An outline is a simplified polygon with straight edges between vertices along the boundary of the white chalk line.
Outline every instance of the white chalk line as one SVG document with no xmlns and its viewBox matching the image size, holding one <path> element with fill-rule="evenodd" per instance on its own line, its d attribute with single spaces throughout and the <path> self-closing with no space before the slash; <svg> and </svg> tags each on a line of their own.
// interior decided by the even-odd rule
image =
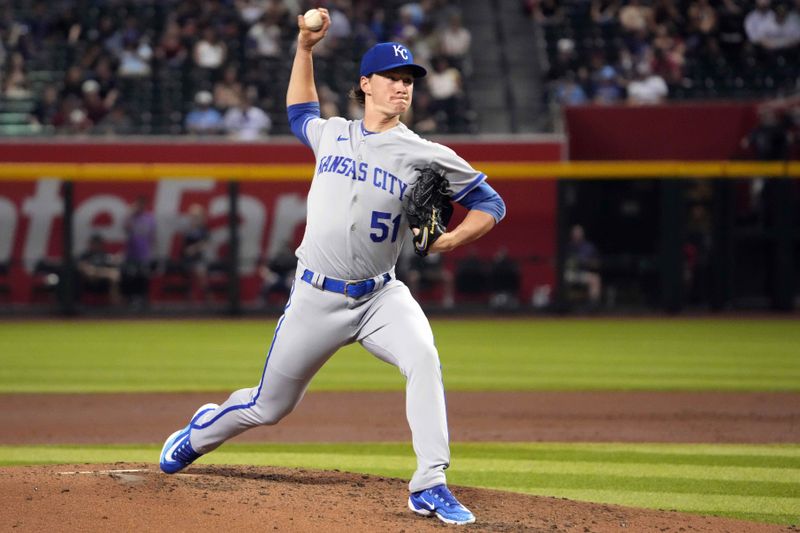
<svg viewBox="0 0 800 533">
<path fill-rule="evenodd" d="M 72 471 L 58 472 L 59 475 L 77 475 L 100 474 L 130 473 L 147 473 L 151 471 L 148 469 L 118 469 L 114 470 L 106 470 L 84 471 Z"/>
</svg>

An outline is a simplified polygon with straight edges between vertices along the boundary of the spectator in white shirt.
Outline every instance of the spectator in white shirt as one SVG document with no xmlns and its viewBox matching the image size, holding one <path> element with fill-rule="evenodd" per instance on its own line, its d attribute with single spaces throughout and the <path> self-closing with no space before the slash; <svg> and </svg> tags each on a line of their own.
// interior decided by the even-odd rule
<svg viewBox="0 0 800 533">
<path fill-rule="evenodd" d="M 350 16 L 341 10 L 349 4 L 342 3 L 341 5 L 337 5 L 332 9 L 330 11 L 331 24 L 328 33 L 328 37 L 331 37 L 337 40 L 349 37 L 352 32 L 350 21 Z"/>
<path fill-rule="evenodd" d="M 267 7 L 267 3 L 266 0 L 236 0 L 235 5 L 241 19 L 246 25 L 251 26 L 259 20 L 265 12 Z"/>
<path fill-rule="evenodd" d="M 154 53 L 147 40 L 143 39 L 138 42 L 131 41 L 126 44 L 119 57 L 118 75 L 123 78 L 132 78 L 149 76 L 151 72 L 150 62 Z"/>
<path fill-rule="evenodd" d="M 451 64 L 463 72 L 468 68 L 467 61 L 471 43 L 471 34 L 469 30 L 463 26 L 460 14 L 454 13 L 450 16 L 448 24 L 440 33 L 440 51 L 447 57 Z"/>
<path fill-rule="evenodd" d="M 749 41 L 754 44 L 761 45 L 762 43 L 765 31 L 768 27 L 774 24 L 775 13 L 771 10 L 771 0 L 756 0 L 756 8 L 746 15 L 744 23 L 746 33 Z"/>
<path fill-rule="evenodd" d="M 203 30 L 203 36 L 195 45 L 193 53 L 195 64 L 200 67 L 211 70 L 216 70 L 225 62 L 227 55 L 227 48 L 224 42 L 220 41 L 213 27 L 208 27 Z"/>
<path fill-rule="evenodd" d="M 223 121 L 225 130 L 229 137 L 243 141 L 252 141 L 266 136 L 272 126 L 272 122 L 269 116 L 261 109 L 252 104 L 253 96 L 251 93 L 249 97 L 242 97 L 238 106 L 232 107 L 225 113 Z"/>
<path fill-rule="evenodd" d="M 628 102 L 632 104 L 656 104 L 661 102 L 667 97 L 668 91 L 668 87 L 665 81 L 662 77 L 652 73 L 649 65 L 645 62 L 642 62 L 637 65 L 637 78 L 629 82 L 627 88 L 628 98 Z"/>
<path fill-rule="evenodd" d="M 441 56 L 434 59 L 433 70 L 428 72 L 426 79 L 427 85 L 431 98 L 431 103 L 429 108 L 430 114 L 436 118 L 438 123 L 450 132 L 458 131 L 460 119 L 459 112 L 459 104 L 462 91 L 462 80 L 460 72 L 455 68 L 449 65 L 448 60 Z"/>
<path fill-rule="evenodd" d="M 277 19 L 270 13 L 266 13 L 260 21 L 253 25 L 247 33 L 248 42 L 255 50 L 259 57 L 274 58 L 280 57 L 281 53 L 280 41 L 281 39 L 281 30 Z"/>
<path fill-rule="evenodd" d="M 790 48 L 800 43 L 800 15 L 795 11 L 789 11 L 784 4 L 779 4 L 775 6 L 772 24 L 766 24 L 762 38 L 761 45 L 768 50 L 781 50 Z"/>
</svg>

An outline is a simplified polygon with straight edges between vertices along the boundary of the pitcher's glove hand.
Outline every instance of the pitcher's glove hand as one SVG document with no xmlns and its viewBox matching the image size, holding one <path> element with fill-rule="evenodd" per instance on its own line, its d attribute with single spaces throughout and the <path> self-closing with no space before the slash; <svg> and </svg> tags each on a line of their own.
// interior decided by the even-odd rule
<svg viewBox="0 0 800 533">
<path fill-rule="evenodd" d="M 418 177 L 409 193 L 403 198 L 403 208 L 408 219 L 409 225 L 415 234 L 413 238 L 415 252 L 422 257 L 426 256 L 430 248 L 439 237 L 445 232 L 453 212 L 453 207 L 449 197 L 449 181 L 439 172 L 430 167 L 416 169 L 419 173 Z"/>
</svg>

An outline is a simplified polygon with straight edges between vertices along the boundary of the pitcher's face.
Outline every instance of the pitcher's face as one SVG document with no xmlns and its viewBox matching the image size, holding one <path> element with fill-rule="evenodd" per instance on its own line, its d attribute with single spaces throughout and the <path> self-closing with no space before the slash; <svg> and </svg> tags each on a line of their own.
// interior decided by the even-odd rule
<svg viewBox="0 0 800 533">
<path fill-rule="evenodd" d="M 373 74 L 369 77 L 362 77 L 360 84 L 363 91 L 375 110 L 390 116 L 401 115 L 410 107 L 413 95 L 414 79 L 411 69 L 407 67 L 399 67 L 399 68 Z"/>
</svg>

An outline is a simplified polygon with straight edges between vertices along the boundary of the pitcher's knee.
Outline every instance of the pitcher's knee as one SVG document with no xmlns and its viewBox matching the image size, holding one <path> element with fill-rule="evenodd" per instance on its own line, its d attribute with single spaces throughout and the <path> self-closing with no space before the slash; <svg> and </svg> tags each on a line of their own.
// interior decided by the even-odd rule
<svg viewBox="0 0 800 533">
<path fill-rule="evenodd" d="M 260 399 L 254 408 L 255 414 L 258 419 L 258 425 L 275 425 L 292 412 L 299 403 L 302 396 L 276 394 L 275 390 Z"/>
<path fill-rule="evenodd" d="M 292 407 L 289 408 L 273 409 L 261 409 L 256 412 L 257 417 L 256 421 L 258 425 L 274 425 L 281 421 L 286 416 L 292 411 Z"/>
<path fill-rule="evenodd" d="M 402 365 L 406 374 L 418 371 L 423 372 L 428 372 L 432 370 L 438 371 L 440 367 L 438 352 L 433 345 L 422 344 L 422 345 L 413 346 L 409 347 L 402 360 Z"/>
</svg>

